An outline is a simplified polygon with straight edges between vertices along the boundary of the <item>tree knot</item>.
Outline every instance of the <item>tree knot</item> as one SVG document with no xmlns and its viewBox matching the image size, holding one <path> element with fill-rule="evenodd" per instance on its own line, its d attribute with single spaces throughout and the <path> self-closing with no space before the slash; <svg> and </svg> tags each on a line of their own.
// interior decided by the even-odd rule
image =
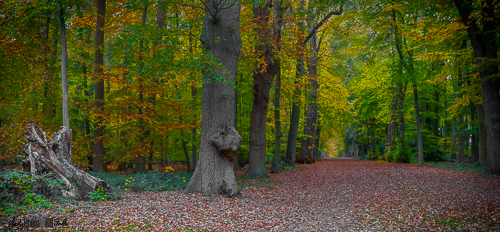
<svg viewBox="0 0 500 232">
<path fill-rule="evenodd" d="M 236 156 L 238 148 L 239 149 L 242 138 L 233 126 L 222 126 L 217 129 L 215 133 L 211 135 L 208 142 L 212 145 L 223 155 L 231 162 L 233 161 Z"/>
</svg>

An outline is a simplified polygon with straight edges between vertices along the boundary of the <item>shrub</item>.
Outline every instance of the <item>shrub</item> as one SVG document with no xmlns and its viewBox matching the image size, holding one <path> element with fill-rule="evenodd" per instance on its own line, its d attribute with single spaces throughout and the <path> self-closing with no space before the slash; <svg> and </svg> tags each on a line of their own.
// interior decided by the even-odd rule
<svg viewBox="0 0 500 232">
<path fill-rule="evenodd" d="M 116 199 L 118 194 L 110 193 L 106 193 L 104 189 L 100 186 L 94 191 L 89 193 L 88 197 L 88 200 L 96 202 L 99 201 L 105 201 L 112 200 Z"/>
<path fill-rule="evenodd" d="M 296 170 L 296 165 L 290 165 L 287 163 L 283 161 L 281 162 L 280 163 L 279 169 L 281 173 L 281 171 Z"/>
<path fill-rule="evenodd" d="M 25 213 L 27 210 L 39 207 L 52 207 L 53 205 L 49 202 L 48 198 L 57 197 L 61 195 L 66 186 L 63 185 L 63 182 L 54 178 L 49 174 L 32 176 L 21 170 L 16 169 L 12 170 L 7 170 L 0 172 L 0 217 L 12 213 Z"/>
<path fill-rule="evenodd" d="M 369 151 L 368 158 L 370 160 L 380 160 L 382 159 L 378 148 L 374 148 L 376 149 L 372 149 Z"/>
<path fill-rule="evenodd" d="M 395 141 L 396 145 L 395 146 L 396 148 L 393 154 L 392 158 L 392 162 L 399 163 L 409 163 L 411 159 L 411 149 L 407 143 L 406 142 L 404 137 L 402 143 L 400 138 L 397 138 Z M 403 146 L 400 145 L 402 144 Z"/>
<path fill-rule="evenodd" d="M 393 160 L 394 154 L 393 149 L 395 148 L 388 147 L 388 150 L 385 156 L 385 161 L 388 162 L 392 162 Z"/>
</svg>

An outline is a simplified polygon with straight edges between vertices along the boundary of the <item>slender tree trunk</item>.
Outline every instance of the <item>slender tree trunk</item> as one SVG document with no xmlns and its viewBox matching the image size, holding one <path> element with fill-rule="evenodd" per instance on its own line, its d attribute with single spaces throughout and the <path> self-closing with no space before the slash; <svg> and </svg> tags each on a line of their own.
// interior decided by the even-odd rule
<svg viewBox="0 0 500 232">
<path fill-rule="evenodd" d="M 316 130 L 316 126 L 318 115 L 318 106 L 316 102 L 317 96 L 317 91 L 319 87 L 319 84 L 317 80 L 317 65 L 319 60 L 318 57 L 318 53 L 320 49 L 320 44 L 316 42 L 316 37 L 317 36 L 313 35 L 310 40 L 311 48 L 311 55 L 309 69 L 309 76 L 308 80 L 311 86 L 311 90 L 309 96 L 309 101 L 311 101 L 307 104 L 306 119 L 306 123 L 304 127 L 304 133 L 307 137 L 304 138 L 301 144 L 301 152 L 300 156 L 305 159 L 307 163 L 314 162 L 313 155 L 314 137 Z"/>
<path fill-rule="evenodd" d="M 196 115 L 195 113 L 193 120 L 192 137 L 192 163 L 193 169 L 196 169 L 197 167 L 197 155 L 196 150 L 197 152 L 196 143 L 196 126 L 195 128 L 196 122 Z M 194 97 L 196 94 L 196 88 L 194 85 L 192 88 L 192 96 Z"/>
<path fill-rule="evenodd" d="M 279 173 L 279 168 L 281 160 L 281 141 L 282 133 L 281 135 L 280 105 L 281 76 L 281 64 L 279 56 L 276 56 L 275 61 L 277 67 L 275 83 L 275 97 L 274 102 L 275 110 L 274 114 L 275 122 L 275 147 L 272 165 L 271 168 L 271 173 Z M 275 0 L 273 5 L 274 7 L 274 39 L 273 43 L 276 48 L 278 54 L 280 50 L 281 34 L 282 21 L 283 15 L 282 0 Z"/>
<path fill-rule="evenodd" d="M 476 109 L 475 104 L 471 102 L 470 104 L 470 108 L 471 122 L 471 131 L 470 135 L 471 139 L 471 153 L 473 160 L 474 163 L 479 162 L 479 157 L 478 136 L 476 136 L 476 134 L 472 128 L 474 128 L 474 122 L 477 122 L 476 113 Z"/>
<path fill-rule="evenodd" d="M 477 118 L 479 122 L 478 128 L 479 130 L 479 139 L 478 146 L 479 158 L 479 163 L 486 165 L 487 156 L 486 155 L 486 140 L 487 136 L 486 129 L 484 121 L 485 117 L 484 116 L 484 112 L 483 105 L 481 104 L 476 104 Z"/>
<path fill-rule="evenodd" d="M 391 86 L 390 91 L 393 97 L 391 107 L 391 118 L 389 123 L 387 127 L 386 140 L 385 148 L 383 156 L 385 158 L 386 155 L 389 150 L 395 151 L 393 147 L 394 143 L 396 124 L 397 104 L 398 100 L 397 98 L 397 94 L 395 94 L 394 88 L 395 87 Z"/>
<path fill-rule="evenodd" d="M 399 127 L 399 132 L 400 146 L 403 147 L 405 127 L 404 112 L 404 104 L 405 96 L 407 85 L 407 83 L 405 83 L 404 88 L 402 83 L 399 83 L 398 86 L 399 93 L 398 95 L 399 99 L 398 101 L 398 105 L 399 123 L 398 121 Z"/>
<path fill-rule="evenodd" d="M 424 165 L 423 143 L 422 138 L 422 132 L 420 122 L 419 110 L 418 99 L 418 91 L 417 86 L 415 81 L 413 85 L 414 99 L 415 116 L 417 133 L 418 151 L 418 164 L 420 165 Z"/>
<path fill-rule="evenodd" d="M 275 108 L 274 116 L 275 120 L 275 145 L 273 161 L 271 169 L 271 173 L 279 173 L 279 168 L 281 157 L 281 136 L 280 111 L 280 94 L 281 82 L 281 78 L 280 71 L 281 73 L 281 69 L 278 65 L 278 71 L 276 75 L 275 90 L 275 98 L 274 102 Z"/>
<path fill-rule="evenodd" d="M 235 93 L 228 83 L 217 83 L 214 79 L 214 75 L 223 75 L 230 82 L 234 82 L 237 74 L 237 65 L 241 47 L 241 41 L 239 32 L 240 12 L 241 7 L 239 2 L 221 2 L 214 0 L 206 0 L 205 15 L 200 39 L 202 42 L 204 51 L 211 53 L 223 66 L 225 70 L 203 70 L 204 79 L 202 95 L 202 112 L 200 148 L 199 152 L 200 156 L 195 172 L 184 192 L 186 193 L 199 192 L 210 194 L 223 193 L 227 196 L 241 196 L 237 184 L 232 161 L 241 142 L 241 138 L 234 129 L 235 124 L 234 109 Z M 223 131 L 232 131 L 230 138 L 235 139 L 230 141 L 225 140 L 221 142 L 231 143 L 230 149 L 224 151 L 217 147 L 220 141 L 215 136 L 221 136 Z"/>
<path fill-rule="evenodd" d="M 459 139 L 456 134 L 458 129 L 457 120 L 455 116 L 454 116 L 452 120 L 452 159 L 456 159 L 457 157 L 457 145 L 459 141 L 458 142 Z M 454 92 L 453 96 L 453 100 L 457 98 L 458 86 L 458 81 L 459 81 L 463 78 L 462 77 L 461 71 L 458 76 L 458 80 L 453 85 L 453 92 Z"/>
<path fill-rule="evenodd" d="M 304 75 L 304 62 L 299 58 L 297 59 L 296 74 L 296 79 L 294 83 L 295 87 L 293 100 L 292 111 L 290 118 L 290 124 L 287 142 L 286 160 L 289 165 L 295 165 L 296 159 L 296 150 L 298 131 L 300 116 L 300 102 L 298 102 L 298 98 L 299 98 L 301 94 L 301 90 L 298 86 L 300 77 Z"/>
<path fill-rule="evenodd" d="M 456 134 L 457 132 L 457 126 L 456 117 L 453 117 L 452 120 L 452 151 L 451 158 L 454 159 L 456 158 L 456 154 L 457 148 L 456 150 L 457 140 Z"/>
<path fill-rule="evenodd" d="M 458 146 L 459 150 L 457 159 L 456 160 L 457 163 L 463 163 L 465 160 L 465 150 L 464 146 L 465 140 L 466 139 L 464 133 L 463 135 L 462 131 L 464 128 L 464 116 L 462 112 L 459 116 L 459 123 L 458 127 L 459 129 L 460 135 L 458 139 Z"/>
<path fill-rule="evenodd" d="M 314 149 L 314 154 L 316 158 L 321 158 L 319 154 L 319 146 L 320 134 L 321 130 L 320 126 L 317 126 L 315 142 Z"/>
<path fill-rule="evenodd" d="M 66 29 L 64 14 L 64 8 L 59 3 L 60 11 L 60 15 L 59 13 L 60 19 L 59 18 L 60 26 L 61 48 L 61 70 L 62 84 L 63 100 L 62 105 L 63 121 L 63 125 L 69 129 L 69 96 L 68 91 L 67 68 L 67 60 L 68 56 L 67 52 Z"/>
<path fill-rule="evenodd" d="M 443 148 L 442 157 L 444 159 L 446 158 L 447 140 L 447 136 L 448 136 L 447 132 L 448 128 L 447 109 L 447 100 L 448 98 L 446 94 L 446 86 L 445 84 L 444 93 L 444 119 L 443 136 L 444 140 L 443 144 Z"/>
<path fill-rule="evenodd" d="M 182 140 L 182 144 L 183 150 L 185 154 L 187 165 L 187 173 L 190 173 L 191 171 L 190 161 L 189 154 L 187 150 L 186 143 L 184 139 L 184 135 L 183 130 L 182 128 L 180 131 L 181 138 Z M 179 119 L 181 125 L 182 123 L 182 116 L 179 116 Z"/>
<path fill-rule="evenodd" d="M 104 81 L 101 77 L 103 73 L 103 66 L 104 62 L 102 48 L 103 50 L 104 38 L 104 31 L 101 29 L 104 27 L 105 19 L 105 14 L 106 0 L 97 0 L 97 17 L 96 28 L 95 57 L 94 78 L 94 82 L 96 82 L 95 97 L 95 103 L 96 123 L 94 123 L 94 130 L 93 134 L 94 142 L 94 151 L 95 157 L 93 157 L 93 172 L 104 172 L 103 156 L 105 156 L 105 151 L 103 141 L 104 131 L 105 125 L 102 124 L 102 114 L 104 111 Z"/>
</svg>

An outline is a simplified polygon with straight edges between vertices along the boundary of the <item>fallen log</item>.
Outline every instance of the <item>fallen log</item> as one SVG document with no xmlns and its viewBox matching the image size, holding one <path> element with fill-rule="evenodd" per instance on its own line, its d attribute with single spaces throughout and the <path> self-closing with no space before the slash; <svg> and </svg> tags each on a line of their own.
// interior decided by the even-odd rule
<svg viewBox="0 0 500 232">
<path fill-rule="evenodd" d="M 32 123 L 28 123 L 28 129 L 23 137 L 28 140 L 23 149 L 26 154 L 23 158 L 23 167 L 25 167 L 25 171 L 29 172 L 32 176 L 44 173 L 50 173 L 55 178 L 63 181 L 65 188 L 63 192 L 63 197 L 82 198 L 86 198 L 89 193 L 94 191 L 101 187 L 106 191 L 109 191 L 108 184 L 103 180 L 90 175 L 74 166 L 74 162 L 71 156 L 72 140 L 72 133 L 70 129 L 63 127 L 51 137 L 49 142 L 46 138 L 46 133 L 42 131 L 39 127 Z"/>
</svg>

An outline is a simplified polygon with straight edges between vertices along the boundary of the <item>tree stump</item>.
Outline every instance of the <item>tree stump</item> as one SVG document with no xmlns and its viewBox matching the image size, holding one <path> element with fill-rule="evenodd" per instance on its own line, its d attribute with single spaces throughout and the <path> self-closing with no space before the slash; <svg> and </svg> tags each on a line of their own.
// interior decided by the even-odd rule
<svg viewBox="0 0 500 232">
<path fill-rule="evenodd" d="M 23 167 L 29 171 L 32 176 L 39 175 L 43 173 L 51 173 L 53 177 L 64 182 L 66 190 L 62 192 L 64 197 L 85 198 L 89 193 L 94 191 L 101 187 L 105 190 L 109 190 L 107 183 L 103 180 L 90 175 L 79 169 L 74 166 L 74 162 L 71 156 L 72 140 L 72 134 L 71 130 L 64 126 L 50 138 L 48 142 L 46 138 L 46 133 L 42 131 L 39 127 L 31 123 L 28 123 L 28 129 L 23 137 L 29 141 L 24 146 L 24 151 L 27 155 L 23 157 Z"/>
</svg>

